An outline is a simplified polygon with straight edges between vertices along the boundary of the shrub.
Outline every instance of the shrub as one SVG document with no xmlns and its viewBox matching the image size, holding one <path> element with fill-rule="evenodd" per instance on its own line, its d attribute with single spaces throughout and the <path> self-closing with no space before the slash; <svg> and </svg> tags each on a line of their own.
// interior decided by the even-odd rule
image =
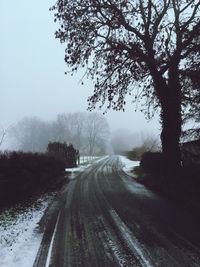
<svg viewBox="0 0 200 267">
<path fill-rule="evenodd" d="M 67 145 L 66 143 L 54 142 L 50 142 L 47 147 L 47 154 L 61 161 L 65 164 L 66 167 L 75 167 L 77 166 L 77 162 L 79 159 L 79 151 L 74 148 L 72 144 Z"/>
<path fill-rule="evenodd" d="M 131 160 L 141 160 L 143 154 L 146 152 L 146 148 L 143 146 L 139 147 L 136 147 L 130 151 L 128 151 L 126 152 L 126 156 Z"/>
<path fill-rule="evenodd" d="M 135 147 L 130 151 L 129 151 L 126 153 L 127 157 L 131 160 L 141 160 L 142 157 L 144 153 L 149 152 L 156 152 L 160 151 L 160 147 L 159 142 L 157 139 L 150 137 L 143 140 L 142 146 Z"/>
</svg>

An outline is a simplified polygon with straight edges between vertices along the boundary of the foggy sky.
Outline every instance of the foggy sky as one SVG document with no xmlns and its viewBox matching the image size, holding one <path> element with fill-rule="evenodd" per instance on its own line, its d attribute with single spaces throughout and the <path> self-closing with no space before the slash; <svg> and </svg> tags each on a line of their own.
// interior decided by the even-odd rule
<svg viewBox="0 0 200 267">
<path fill-rule="evenodd" d="M 0 87 L 1 93 L 0 116 L 0 125 L 4 127 L 14 124 L 25 116 L 36 116 L 42 119 L 49 120 L 55 119 L 57 113 L 82 111 L 86 111 L 87 107 L 87 98 L 92 92 L 93 82 L 86 80 L 82 86 L 80 80 L 82 76 L 81 72 L 72 77 L 64 74 L 67 68 L 64 62 L 64 46 L 59 43 L 53 36 L 57 26 L 53 21 L 53 13 L 48 10 L 55 2 L 51 0 L 28 0 L 6 1 L 0 0 L 0 8 L 1 12 L 0 21 Z M 106 117 L 113 131 L 119 128 L 127 128 L 134 132 L 146 131 L 158 135 L 160 127 L 158 121 L 158 117 L 148 123 L 141 112 L 134 113 L 134 105 L 128 104 L 126 107 L 126 112 L 109 111 Z M 102 114 L 103 110 L 98 112 Z"/>
</svg>

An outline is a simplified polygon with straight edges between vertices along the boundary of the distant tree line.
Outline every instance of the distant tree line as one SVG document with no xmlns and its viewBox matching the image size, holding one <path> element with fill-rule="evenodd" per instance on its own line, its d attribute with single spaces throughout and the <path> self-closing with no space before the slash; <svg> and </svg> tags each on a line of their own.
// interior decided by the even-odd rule
<svg viewBox="0 0 200 267">
<path fill-rule="evenodd" d="M 33 152 L 45 152 L 49 142 L 59 142 L 64 143 L 71 144 L 83 155 L 100 155 L 106 153 L 108 137 L 109 137 L 109 126 L 107 121 L 104 116 L 100 115 L 97 113 L 88 113 L 79 112 L 75 113 L 66 113 L 58 114 L 56 119 L 53 121 L 44 121 L 36 117 L 27 117 L 21 120 L 15 125 L 14 125 L 10 131 L 10 134 L 15 145 L 19 150 Z"/>
</svg>

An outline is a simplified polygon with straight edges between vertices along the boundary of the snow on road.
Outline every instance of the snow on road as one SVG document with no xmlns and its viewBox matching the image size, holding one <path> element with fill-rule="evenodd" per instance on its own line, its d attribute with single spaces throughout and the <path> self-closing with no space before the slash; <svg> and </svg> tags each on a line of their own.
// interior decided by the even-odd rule
<svg viewBox="0 0 200 267">
<path fill-rule="evenodd" d="M 42 198 L 33 200 L 31 203 L 20 204 L 2 211 L 0 211 L 0 267 L 32 267 L 37 253 L 42 239 L 43 233 L 39 233 L 37 230 L 38 225 L 47 207 L 52 200 L 53 194 L 51 195 L 44 195 Z M 83 170 L 91 165 L 95 161 L 99 160 L 99 157 L 85 157 L 81 159 L 81 163 L 80 167 L 76 168 L 72 168 L 66 169 L 66 172 L 71 172 L 71 179 L 75 178 L 75 173 Z"/>
<path fill-rule="evenodd" d="M 85 169 L 92 165 L 92 163 L 97 162 L 103 159 L 108 156 L 104 156 L 106 157 L 81 157 L 80 160 L 80 164 L 78 167 L 72 168 L 66 168 L 65 171 L 69 173 L 70 173 L 70 179 L 74 179 L 76 177 L 76 173 L 79 172 L 84 171 L 84 169 Z M 133 176 L 134 176 L 132 172 L 134 168 L 135 167 L 140 165 L 140 161 L 133 161 L 128 159 L 127 157 L 123 156 L 119 156 L 122 163 L 122 167 L 125 173 L 126 172 L 128 175 Z"/>
<path fill-rule="evenodd" d="M 42 234 L 37 231 L 38 224 L 53 196 L 46 195 L 41 198 L 36 200 L 32 204 L 18 205 L 14 207 L 5 210 L 0 213 L 0 267 L 32 267 L 42 238 Z"/>
<path fill-rule="evenodd" d="M 0 267 L 32 267 L 38 250 L 42 239 L 43 234 L 37 231 L 38 224 L 43 215 L 45 210 L 51 201 L 54 196 L 46 195 L 41 198 L 34 201 L 32 204 L 18 205 L 0 212 Z M 83 171 L 84 169 L 88 167 L 94 162 L 101 160 L 103 158 L 87 159 L 85 157 L 84 162 L 82 158 L 80 163 L 84 164 L 77 168 L 66 169 L 66 172 L 71 172 L 71 180 L 75 177 L 77 172 Z M 134 167 L 139 165 L 139 162 L 135 161 L 128 160 L 126 157 L 120 156 L 123 166 L 123 170 L 130 175 L 130 172 Z"/>
<path fill-rule="evenodd" d="M 80 165 L 78 167 L 70 168 L 65 168 L 65 172 L 69 174 L 69 179 L 71 180 L 75 178 L 76 178 L 76 174 L 79 172 L 83 171 L 87 168 L 91 166 L 92 164 L 97 162 L 103 159 L 104 157 L 85 156 L 84 157 L 80 157 Z"/>
</svg>

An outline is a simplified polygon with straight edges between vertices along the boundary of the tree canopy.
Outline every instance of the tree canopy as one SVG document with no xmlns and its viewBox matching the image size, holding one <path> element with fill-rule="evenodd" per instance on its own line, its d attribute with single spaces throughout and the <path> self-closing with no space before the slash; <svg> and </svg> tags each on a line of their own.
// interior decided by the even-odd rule
<svg viewBox="0 0 200 267">
<path fill-rule="evenodd" d="M 159 1 L 151 0 L 147 1 L 137 0 L 120 0 L 116 1 L 86 0 L 67 1 L 59 0 L 52 9 L 56 9 L 55 20 L 60 21 L 60 27 L 56 34 L 56 38 L 60 39 L 61 43 L 67 43 L 65 59 L 66 63 L 71 67 L 72 72 L 76 71 L 79 67 L 86 67 L 87 75 L 95 79 L 95 83 L 94 94 L 89 99 L 91 109 L 98 102 L 102 104 L 108 103 L 107 108 L 111 107 L 117 110 L 122 109 L 125 103 L 125 96 L 133 90 L 137 97 L 143 95 L 148 96 L 149 101 L 155 95 L 160 99 L 160 92 L 152 90 L 155 82 L 155 72 L 163 77 L 167 80 L 169 69 L 172 62 L 179 65 L 180 72 L 185 71 L 193 66 L 200 48 L 200 44 L 196 42 L 200 32 L 199 28 L 200 24 L 199 20 L 200 16 L 199 11 L 200 4 L 198 0 L 187 1 L 179 0 L 167 0 Z M 141 90 L 135 90 L 136 86 L 141 86 Z M 185 59 L 190 57 L 190 59 L 185 65 Z"/>
<path fill-rule="evenodd" d="M 118 110 L 123 109 L 126 102 L 125 98 L 127 94 L 131 94 L 134 102 L 146 98 L 146 107 L 161 107 L 162 132 L 161 137 L 163 152 L 166 160 L 170 160 L 172 165 L 176 166 L 180 165 L 180 155 L 179 140 L 181 132 L 183 106 L 186 102 L 188 88 L 184 85 L 186 80 L 193 84 L 200 71 L 200 4 L 199 0 L 144 0 L 75 0 L 71 1 L 59 0 L 52 8 L 55 12 L 55 21 L 59 21 L 60 26 L 55 35 L 62 43 L 66 43 L 65 58 L 66 63 L 71 69 L 72 73 L 76 72 L 78 68 L 82 67 L 86 69 L 86 75 L 95 80 L 94 91 L 93 95 L 89 97 L 89 108 L 93 109 L 99 102 L 100 107 L 104 106 Z"/>
</svg>

